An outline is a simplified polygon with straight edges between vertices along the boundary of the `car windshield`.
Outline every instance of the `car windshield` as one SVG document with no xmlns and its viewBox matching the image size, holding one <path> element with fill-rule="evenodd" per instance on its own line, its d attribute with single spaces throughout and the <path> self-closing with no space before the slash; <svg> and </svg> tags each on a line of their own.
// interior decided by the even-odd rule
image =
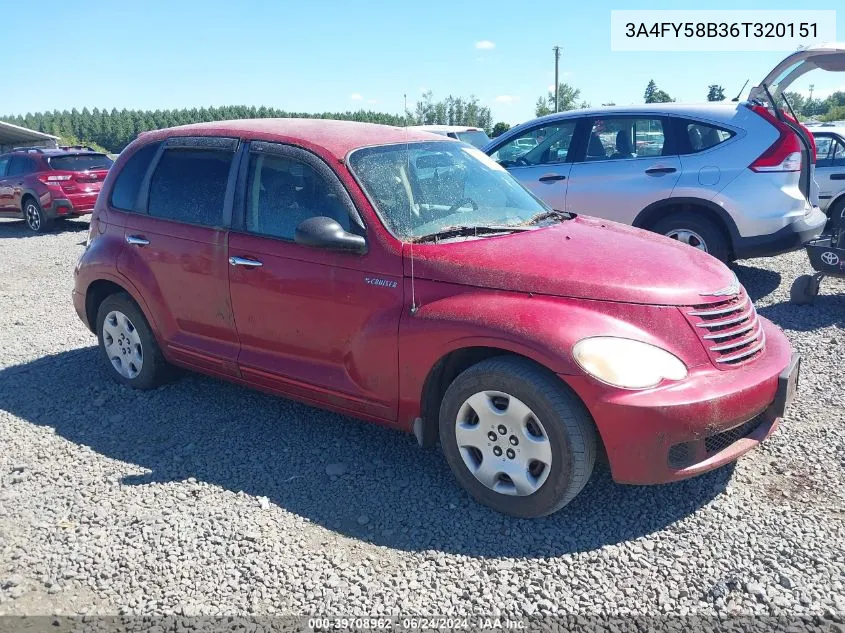
<svg viewBox="0 0 845 633">
<path fill-rule="evenodd" d="M 486 133 L 480 130 L 473 131 L 457 132 L 456 135 L 459 140 L 470 144 L 478 148 L 481 148 L 488 144 L 491 140 Z"/>
<path fill-rule="evenodd" d="M 371 147 L 355 150 L 350 157 L 350 167 L 375 206 L 385 224 L 399 239 L 412 239 L 437 233 L 451 227 L 515 226 L 525 224 L 540 214 L 551 210 L 524 188 L 494 161 L 472 146 L 448 141 L 433 141 Z"/>
<path fill-rule="evenodd" d="M 108 170 L 114 162 L 104 154 L 79 154 L 77 155 L 69 155 L 53 156 L 48 159 L 51 168 L 55 170 L 68 171 L 84 171 L 93 169 L 98 170 Z"/>
</svg>

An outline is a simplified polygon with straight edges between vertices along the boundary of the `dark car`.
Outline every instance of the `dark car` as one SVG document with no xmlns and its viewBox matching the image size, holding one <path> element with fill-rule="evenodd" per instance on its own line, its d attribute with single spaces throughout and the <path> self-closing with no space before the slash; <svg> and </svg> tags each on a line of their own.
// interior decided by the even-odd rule
<svg viewBox="0 0 845 633">
<path fill-rule="evenodd" d="M 22 217 L 30 229 L 38 233 L 48 231 L 56 219 L 76 217 L 91 213 L 105 177 L 113 162 L 108 156 L 87 147 L 77 146 L 64 146 L 56 149 L 34 148 L 18 148 L 8 153 L 0 155 L 0 217 Z"/>
<path fill-rule="evenodd" d="M 98 337 L 101 357 L 113 378 L 131 387 L 150 388 L 162 382 L 172 364 L 413 433 L 424 447 L 439 442 L 458 481 L 480 501 L 509 514 L 529 517 L 550 514 L 570 501 L 588 482 L 598 451 L 606 452 L 615 481 L 639 484 L 666 482 L 697 475 L 737 459 L 773 433 L 795 388 L 798 360 L 781 330 L 756 313 L 749 297 L 729 268 L 702 251 L 632 227 L 554 211 L 530 194 L 500 166 L 471 145 L 418 131 L 354 122 L 264 119 L 199 124 L 143 134 L 123 152 L 107 178 L 92 219 L 88 244 L 75 269 L 74 308 Z"/>
</svg>

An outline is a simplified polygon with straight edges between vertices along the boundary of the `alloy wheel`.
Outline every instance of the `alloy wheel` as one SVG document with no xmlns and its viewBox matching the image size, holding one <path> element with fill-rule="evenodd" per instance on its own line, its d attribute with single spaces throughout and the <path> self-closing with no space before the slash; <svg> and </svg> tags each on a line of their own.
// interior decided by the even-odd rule
<svg viewBox="0 0 845 633">
<path fill-rule="evenodd" d="M 524 496 L 531 495 L 542 487 L 549 475 L 552 463 L 552 447 L 545 429 L 529 406 L 509 394 L 497 391 L 483 391 L 470 396 L 459 409 L 455 423 L 456 440 L 463 462 L 472 474 L 489 489 L 505 495 Z"/>
<path fill-rule="evenodd" d="M 695 232 L 687 229 L 676 229 L 664 234 L 670 238 L 694 247 L 705 252 L 709 252 L 707 246 L 702 236 Z"/>
<path fill-rule="evenodd" d="M 143 366 L 143 349 L 140 337 L 134 325 L 128 317 L 122 312 L 116 310 L 108 313 L 103 323 L 103 344 L 107 355 L 116 371 L 125 378 L 132 379 L 138 376 Z"/>
<path fill-rule="evenodd" d="M 40 213 L 36 205 L 30 202 L 25 207 L 25 220 L 30 229 L 37 232 L 41 226 L 41 220 Z"/>
</svg>

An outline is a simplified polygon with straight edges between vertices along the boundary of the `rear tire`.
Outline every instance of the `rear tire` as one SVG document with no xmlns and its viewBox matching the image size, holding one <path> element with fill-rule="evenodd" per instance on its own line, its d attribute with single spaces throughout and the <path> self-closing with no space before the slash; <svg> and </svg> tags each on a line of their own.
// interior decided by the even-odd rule
<svg viewBox="0 0 845 633">
<path fill-rule="evenodd" d="M 170 367 L 164 358 L 159 346 L 146 319 L 138 306 L 128 294 L 123 292 L 107 296 L 98 307 L 96 327 L 100 353 L 112 378 L 121 383 L 130 387 L 143 390 L 155 388 L 165 382 L 171 375 Z"/>
<path fill-rule="evenodd" d="M 36 233 L 46 233 L 53 227 L 54 220 L 46 215 L 37 201 L 31 197 L 26 197 L 23 201 L 23 217 L 29 229 Z"/>
<path fill-rule="evenodd" d="M 556 376 L 525 359 L 503 356 L 482 361 L 462 372 L 447 389 L 440 407 L 439 428 L 441 444 L 447 461 L 458 482 L 479 502 L 505 514 L 527 518 L 541 517 L 555 512 L 571 501 L 588 482 L 595 462 L 597 438 L 592 419 L 581 401 Z"/>
<path fill-rule="evenodd" d="M 827 211 L 829 219 L 829 226 L 834 229 L 845 229 L 845 196 L 835 202 Z"/>
<path fill-rule="evenodd" d="M 687 211 L 681 211 L 667 216 L 657 221 L 649 230 L 688 244 L 706 252 L 725 263 L 731 263 L 731 251 L 727 240 L 722 230 L 714 222 L 698 213 Z"/>
</svg>

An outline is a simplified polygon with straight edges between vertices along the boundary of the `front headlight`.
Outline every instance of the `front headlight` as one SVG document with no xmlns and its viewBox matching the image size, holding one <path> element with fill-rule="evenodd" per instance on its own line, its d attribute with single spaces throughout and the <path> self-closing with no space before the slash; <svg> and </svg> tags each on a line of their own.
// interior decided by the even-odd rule
<svg viewBox="0 0 845 633">
<path fill-rule="evenodd" d="M 584 371 L 601 381 L 614 386 L 630 389 L 644 389 L 655 386 L 665 379 L 674 380 L 683 380 L 687 375 L 687 369 L 683 362 L 672 354 L 658 347 L 645 343 L 629 339 L 605 336 L 599 336 L 580 340 L 573 348 L 573 354 L 576 361 Z"/>
</svg>

